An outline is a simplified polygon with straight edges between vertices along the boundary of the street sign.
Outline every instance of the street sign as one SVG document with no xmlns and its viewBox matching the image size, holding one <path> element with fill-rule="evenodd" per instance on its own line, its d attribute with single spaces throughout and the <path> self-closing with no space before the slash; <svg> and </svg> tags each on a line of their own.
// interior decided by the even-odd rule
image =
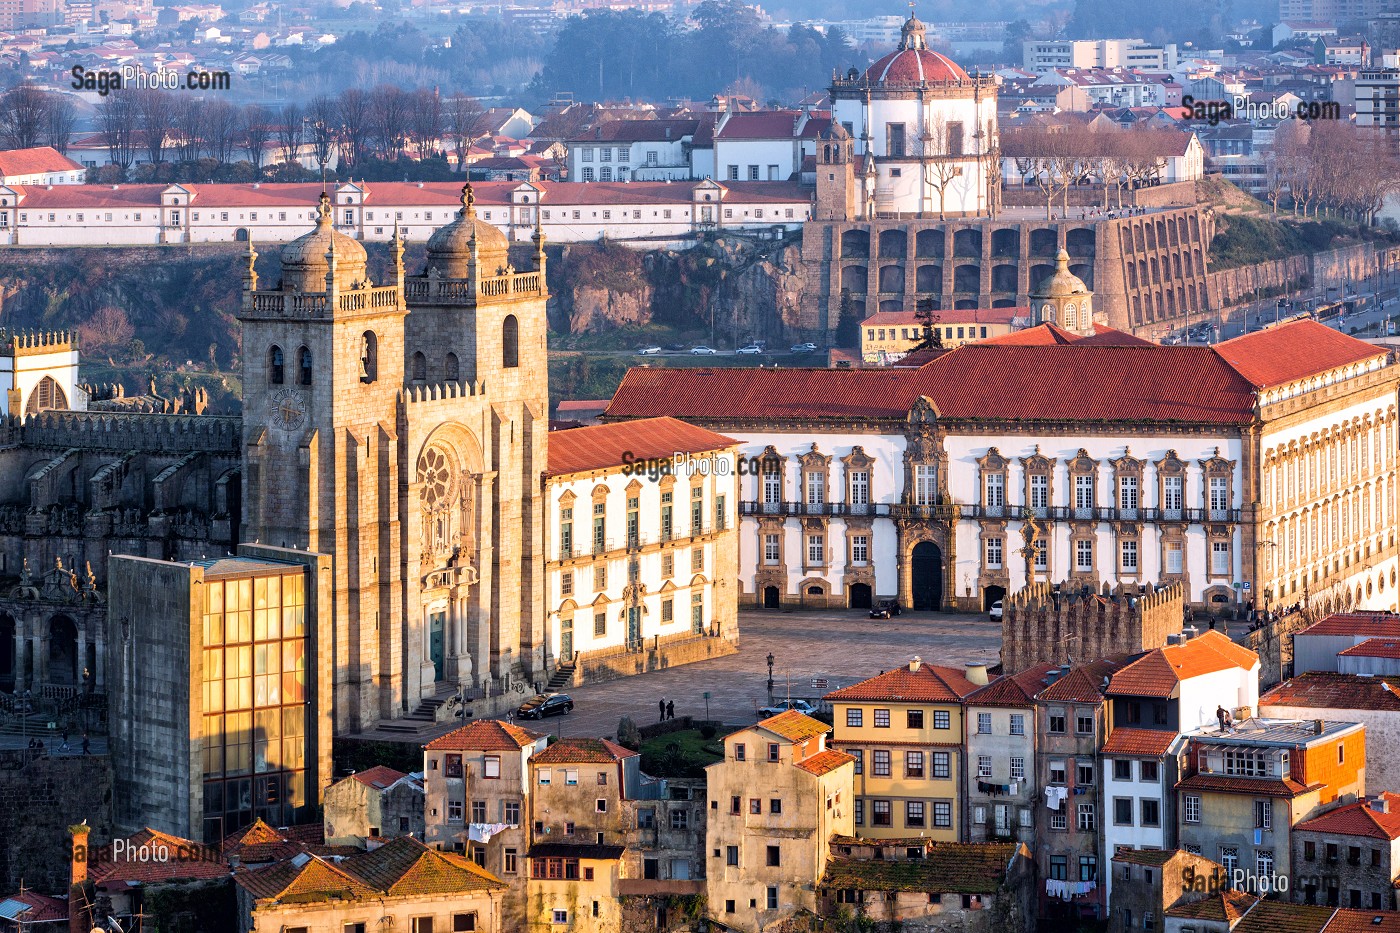
<svg viewBox="0 0 1400 933">
<path fill-rule="evenodd" d="M 1251 591 L 1251 584 L 1248 580 L 1242 583 L 1242 590 L 1247 591 Z"/>
<path fill-rule="evenodd" d="M 708 690 L 703 693 L 703 699 L 707 700 L 711 699 L 711 694 Z"/>
<path fill-rule="evenodd" d="M 829 682 L 827 678 L 823 677 L 813 677 L 811 680 L 811 685 L 814 690 L 824 690 L 828 688 Z"/>
</svg>

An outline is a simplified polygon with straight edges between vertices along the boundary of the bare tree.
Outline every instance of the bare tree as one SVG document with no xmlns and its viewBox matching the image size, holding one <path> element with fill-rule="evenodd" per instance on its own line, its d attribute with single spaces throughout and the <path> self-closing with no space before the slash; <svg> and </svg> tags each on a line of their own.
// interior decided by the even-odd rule
<svg viewBox="0 0 1400 933">
<path fill-rule="evenodd" d="M 1296 169 L 1296 164 L 1304 155 L 1309 126 L 1302 120 L 1294 119 L 1281 122 L 1275 129 L 1272 147 L 1266 165 L 1266 195 L 1274 214 L 1278 213 L 1279 203 L 1284 193 L 1290 190 L 1290 184 Z"/>
<path fill-rule="evenodd" d="M 370 114 L 372 132 L 382 155 L 393 160 L 403 152 L 408 135 L 410 115 L 413 103 L 409 94 L 399 87 L 391 85 L 380 85 L 370 93 Z"/>
<path fill-rule="evenodd" d="M 192 162 L 197 160 L 205 146 L 206 122 L 206 103 L 200 99 L 187 96 L 179 99 L 176 110 L 172 136 L 182 161 Z"/>
<path fill-rule="evenodd" d="M 273 136 L 270 113 L 261 105 L 251 104 L 242 109 L 239 116 L 237 135 L 238 146 L 246 153 L 255 170 L 261 171 L 265 155 L 266 146 Z"/>
<path fill-rule="evenodd" d="M 167 91 L 156 89 L 142 89 L 129 92 L 133 98 L 136 110 L 139 145 L 144 149 L 149 161 L 153 164 L 163 161 L 164 150 L 171 133 L 177 109 L 174 97 Z"/>
<path fill-rule="evenodd" d="M 130 344 L 134 334 L 134 329 L 122 307 L 108 305 L 99 309 L 85 322 L 78 327 L 81 344 L 85 350 L 109 353 L 126 348 Z"/>
<path fill-rule="evenodd" d="M 1065 128 L 1044 129 L 1027 127 L 1002 132 L 1002 151 L 1015 161 L 1024 178 L 1034 183 L 1046 200 L 1048 220 L 1053 219 L 1053 206 L 1057 197 L 1065 196 L 1077 173 L 1080 157 Z"/>
<path fill-rule="evenodd" d="M 47 95 L 44 129 L 44 137 L 47 144 L 62 153 L 66 153 L 76 127 L 77 113 L 73 100 L 65 94 L 55 92 Z"/>
<path fill-rule="evenodd" d="M 419 89 L 410 96 L 410 111 L 408 125 L 409 138 L 419 159 L 425 159 L 435 152 L 442 134 L 445 120 L 443 103 L 436 89 Z"/>
<path fill-rule="evenodd" d="M 371 109 L 369 92 L 356 88 L 349 88 L 342 93 L 338 101 L 337 112 L 339 131 L 338 137 L 345 151 L 346 160 L 352 164 L 357 163 L 365 152 L 367 142 L 371 133 Z"/>
<path fill-rule="evenodd" d="M 301 107 L 294 103 L 289 103 L 281 108 L 277 130 L 277 138 L 284 163 L 296 163 L 304 139 L 305 129 L 305 114 Z"/>
<path fill-rule="evenodd" d="M 962 174 L 962 167 L 959 161 L 963 156 L 962 123 L 951 124 L 938 112 L 927 125 L 925 132 L 920 141 L 924 158 L 924 183 L 939 194 L 939 220 L 946 220 L 946 197 L 949 186 Z"/>
<path fill-rule="evenodd" d="M 97 109 L 98 124 L 107 144 L 109 161 L 125 172 L 134 162 L 136 149 L 137 131 L 136 126 L 138 117 L 134 96 L 126 93 L 109 94 Z"/>
<path fill-rule="evenodd" d="M 46 125 L 50 94 L 32 84 L 20 84 L 0 97 L 0 136 L 7 148 L 32 148 L 38 146 Z"/>
<path fill-rule="evenodd" d="M 469 96 L 457 96 L 449 102 L 446 114 L 447 133 L 452 139 L 459 170 L 465 171 L 470 151 L 478 139 L 486 135 L 489 130 L 489 114 L 477 99 Z"/>
<path fill-rule="evenodd" d="M 207 107 L 204 116 L 204 129 L 205 147 L 210 156 L 221 164 L 226 164 L 231 161 L 237 142 L 240 114 L 239 108 L 224 100 L 216 100 Z"/>
</svg>

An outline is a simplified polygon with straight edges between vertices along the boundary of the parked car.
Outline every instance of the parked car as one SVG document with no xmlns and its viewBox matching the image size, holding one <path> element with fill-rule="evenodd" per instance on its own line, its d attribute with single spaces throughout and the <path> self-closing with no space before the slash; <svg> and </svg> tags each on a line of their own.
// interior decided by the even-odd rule
<svg viewBox="0 0 1400 933">
<path fill-rule="evenodd" d="M 557 693 L 538 695 L 526 701 L 515 711 L 518 719 L 542 719 L 548 716 L 557 715 L 565 715 L 572 712 L 574 708 L 574 703 L 569 695 Z"/>
<path fill-rule="evenodd" d="M 818 711 L 815 705 L 805 700 L 795 699 L 787 699 L 778 701 L 771 705 L 760 709 L 759 712 L 762 716 L 769 717 L 778 715 L 790 709 L 795 710 L 806 715 L 815 715 Z"/>
<path fill-rule="evenodd" d="M 999 600 L 994 602 L 989 612 L 990 619 L 997 622 L 1001 621 L 1003 617 L 1003 602 Z"/>
<path fill-rule="evenodd" d="M 683 352 L 688 348 L 683 344 L 670 344 L 665 347 L 666 350 L 674 352 Z"/>
<path fill-rule="evenodd" d="M 795 345 L 790 348 L 790 352 L 794 354 L 803 354 L 816 352 L 817 348 L 814 343 L 809 342 Z"/>
<path fill-rule="evenodd" d="M 763 353 L 763 348 L 759 346 L 751 344 L 740 348 L 736 351 L 737 354 L 744 355 L 755 355 Z"/>
<path fill-rule="evenodd" d="M 887 619 L 900 614 L 901 610 L 897 599 L 891 598 L 880 599 L 869 611 L 870 618 L 877 619 Z"/>
<path fill-rule="evenodd" d="M 655 355 L 661 353 L 661 347 L 657 346 L 650 346 L 641 348 L 636 351 L 637 355 Z"/>
<path fill-rule="evenodd" d="M 718 352 L 714 349 L 703 345 L 692 347 L 689 352 L 693 355 L 713 355 Z"/>
</svg>

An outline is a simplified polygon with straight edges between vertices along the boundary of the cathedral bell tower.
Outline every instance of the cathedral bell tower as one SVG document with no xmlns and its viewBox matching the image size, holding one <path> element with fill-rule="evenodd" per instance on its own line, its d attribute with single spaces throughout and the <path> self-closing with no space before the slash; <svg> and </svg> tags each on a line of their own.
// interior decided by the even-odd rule
<svg viewBox="0 0 1400 933">
<path fill-rule="evenodd" d="M 833 122 L 830 128 L 819 136 L 817 147 L 816 188 L 816 220 L 853 221 L 857 216 L 857 187 L 855 173 L 854 143 L 849 134 L 842 125 Z"/>
</svg>

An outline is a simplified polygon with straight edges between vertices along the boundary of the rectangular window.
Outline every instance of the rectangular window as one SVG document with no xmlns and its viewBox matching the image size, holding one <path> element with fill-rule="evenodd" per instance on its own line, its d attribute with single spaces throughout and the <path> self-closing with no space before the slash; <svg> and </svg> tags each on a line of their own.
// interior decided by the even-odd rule
<svg viewBox="0 0 1400 933">
<path fill-rule="evenodd" d="M 1116 797 L 1113 802 L 1114 806 L 1114 821 L 1115 825 L 1120 825 L 1129 826 L 1133 825 L 1133 799 L 1126 797 Z"/>
<path fill-rule="evenodd" d="M 1033 543 L 1033 570 L 1042 572 L 1048 570 L 1048 555 L 1047 542 L 1043 539 L 1036 539 Z"/>
<path fill-rule="evenodd" d="M 891 723 L 890 716 L 890 710 L 886 708 L 878 708 L 874 710 L 874 726 L 877 728 L 889 728 Z"/>
<path fill-rule="evenodd" d="M 1119 480 L 1119 508 L 1125 510 L 1136 510 L 1139 506 L 1139 481 L 1137 476 L 1121 476 Z"/>
<path fill-rule="evenodd" d="M 977 766 L 977 778 L 990 778 L 992 775 L 992 760 L 990 755 L 979 755 Z"/>
<path fill-rule="evenodd" d="M 1024 714 L 1014 713 L 1009 716 L 1009 731 L 1011 735 L 1025 735 L 1024 721 L 1025 719 Z"/>
<path fill-rule="evenodd" d="M 769 867 L 781 867 L 781 862 L 780 847 L 776 845 L 768 845 L 766 848 L 766 865 Z"/>
<path fill-rule="evenodd" d="M 1254 813 L 1255 827 L 1266 830 L 1271 830 L 1272 826 L 1272 801 L 1265 799 L 1258 799 L 1254 801 Z"/>
<path fill-rule="evenodd" d="M 853 757 L 853 774 L 859 775 L 863 773 L 864 752 L 860 749 L 843 749 Z"/>
<path fill-rule="evenodd" d="M 1126 574 L 1136 574 L 1138 570 L 1138 542 L 1133 540 L 1120 541 L 1121 553 L 1121 571 Z"/>
<path fill-rule="evenodd" d="M 1201 822 L 1201 797 L 1194 795 L 1184 795 L 1182 799 L 1183 805 L 1183 821 L 1189 823 L 1197 823 Z"/>
<path fill-rule="evenodd" d="M 1163 477 L 1163 509 L 1170 511 L 1180 511 L 1183 507 L 1183 491 L 1184 477 L 1180 476 L 1171 475 Z"/>
<path fill-rule="evenodd" d="M 904 123 L 887 123 L 886 127 L 887 141 L 887 155 L 892 158 L 903 158 L 906 154 L 906 128 Z"/>
<path fill-rule="evenodd" d="M 1075 545 L 1075 565 L 1076 571 L 1084 572 L 1093 570 L 1093 540 L 1076 540 Z"/>
<path fill-rule="evenodd" d="M 1048 476 L 1044 474 L 1031 474 L 1030 479 L 1030 507 L 1037 510 L 1048 508 Z"/>
<path fill-rule="evenodd" d="M 825 483 L 825 474 L 817 472 L 805 472 L 806 503 L 810 505 L 819 505 L 824 503 Z"/>
<path fill-rule="evenodd" d="M 945 828 L 951 827 L 951 804 L 946 802 L 935 802 L 933 805 L 933 811 L 934 827 Z"/>
<path fill-rule="evenodd" d="M 1209 477 L 1209 510 L 1214 511 L 1223 511 L 1229 509 L 1228 482 L 1228 477 Z"/>
<path fill-rule="evenodd" d="M 1159 762 L 1155 761 L 1142 761 L 1139 765 L 1140 782 L 1156 783 L 1159 778 Z"/>
<path fill-rule="evenodd" d="M 948 779 L 951 773 L 950 764 L 950 753 L 946 752 L 932 752 L 932 776 L 936 779 Z"/>
<path fill-rule="evenodd" d="M 807 535 L 807 562 L 809 566 L 819 566 L 824 564 L 824 535 L 819 534 Z"/>
<path fill-rule="evenodd" d="M 780 761 L 780 746 L 776 743 L 769 743 L 767 750 L 767 760 L 770 762 L 776 762 Z"/>
<path fill-rule="evenodd" d="M 921 751 L 907 751 L 905 754 L 905 777 L 913 779 L 922 779 L 925 773 L 924 768 L 924 753 Z"/>
<path fill-rule="evenodd" d="M 1067 766 L 1065 760 L 1061 759 L 1051 759 L 1049 763 L 1049 781 L 1053 784 L 1067 784 Z"/>
<path fill-rule="evenodd" d="M 891 773 L 890 752 L 887 750 L 877 750 L 872 751 L 871 755 L 872 769 L 873 775 L 877 777 L 889 777 Z"/>
<path fill-rule="evenodd" d="M 1077 475 L 1074 477 L 1075 503 L 1075 509 L 1092 509 L 1094 505 L 1094 477 L 1090 475 Z"/>
<path fill-rule="evenodd" d="M 1064 855 L 1050 855 L 1050 861 L 1049 880 L 1067 881 L 1067 868 L 1068 856 Z"/>
<path fill-rule="evenodd" d="M 846 712 L 846 725 L 850 728 L 859 728 L 863 726 L 863 709 L 857 708 L 848 708 Z"/>
<path fill-rule="evenodd" d="M 1001 569 L 1003 566 L 1003 539 L 998 537 L 985 539 L 985 563 L 988 569 Z"/>
<path fill-rule="evenodd" d="M 940 730 L 946 730 L 950 729 L 950 712 L 946 710 L 935 710 L 933 716 L 934 728 Z"/>
<path fill-rule="evenodd" d="M 936 467 L 932 465 L 915 465 L 915 504 L 925 506 L 937 504 L 938 493 Z"/>
<path fill-rule="evenodd" d="M 1077 809 L 1077 830 L 1086 832 L 1095 831 L 1096 827 L 1095 812 L 1094 805 L 1089 803 L 1080 803 Z"/>
<path fill-rule="evenodd" d="M 906 713 L 906 728 L 914 730 L 924 729 L 924 710 L 908 710 Z"/>
<path fill-rule="evenodd" d="M 1062 709 L 1051 709 L 1048 714 L 1048 731 L 1052 734 L 1064 734 L 1066 731 L 1066 712 Z"/>
<path fill-rule="evenodd" d="M 905 827 L 910 828 L 923 828 L 925 825 L 925 804 L 921 801 L 906 801 Z"/>
<path fill-rule="evenodd" d="M 1211 547 L 1211 574 L 1218 576 L 1226 576 L 1230 574 L 1230 544 L 1225 541 L 1213 541 Z"/>
<path fill-rule="evenodd" d="M 1082 882 L 1092 882 L 1097 881 L 1097 857 L 1094 855 L 1082 855 L 1079 859 L 1080 876 L 1079 880 Z"/>
<path fill-rule="evenodd" d="M 854 535 L 851 539 L 851 551 L 852 563 L 858 566 L 868 565 L 869 561 L 869 536 L 865 535 Z"/>
<path fill-rule="evenodd" d="M 872 815 L 871 826 L 888 826 L 892 825 L 891 816 L 891 802 L 888 800 L 874 800 L 872 803 Z"/>
<path fill-rule="evenodd" d="M 1153 799 L 1142 799 L 1140 802 L 1141 825 L 1145 827 L 1156 827 L 1160 826 L 1160 801 Z"/>
<path fill-rule="evenodd" d="M 1012 756 L 1009 760 L 1010 761 L 1009 772 L 1009 776 L 1011 780 L 1016 781 L 1024 780 L 1025 776 L 1025 758 Z"/>
<path fill-rule="evenodd" d="M 774 910 L 778 909 L 778 888 L 775 886 L 767 886 L 766 906 L 768 910 Z"/>
<path fill-rule="evenodd" d="M 780 536 L 777 534 L 764 534 L 764 561 L 766 565 L 777 565 L 780 561 Z"/>
<path fill-rule="evenodd" d="M 732 845 L 726 847 L 726 866 L 739 866 L 739 847 Z"/>
<path fill-rule="evenodd" d="M 1001 473 L 990 473 L 984 477 L 984 506 L 993 509 L 1001 509 L 1005 503 L 1005 476 Z"/>
<path fill-rule="evenodd" d="M 977 734 L 991 734 L 992 730 L 991 717 L 991 713 L 977 713 Z"/>
<path fill-rule="evenodd" d="M 1076 717 L 1076 733 L 1082 735 L 1088 735 L 1094 733 L 1094 715 L 1090 712 L 1078 711 Z"/>
<path fill-rule="evenodd" d="M 869 471 L 853 471 L 850 475 L 850 505 L 867 505 L 869 501 Z"/>
<path fill-rule="evenodd" d="M 1165 572 L 1169 574 L 1182 574 L 1184 565 L 1184 549 L 1181 542 L 1170 541 L 1165 543 Z"/>
<path fill-rule="evenodd" d="M 1076 783 L 1081 786 L 1093 786 L 1095 777 L 1095 766 L 1092 760 L 1086 761 L 1077 761 L 1076 768 Z"/>
</svg>

